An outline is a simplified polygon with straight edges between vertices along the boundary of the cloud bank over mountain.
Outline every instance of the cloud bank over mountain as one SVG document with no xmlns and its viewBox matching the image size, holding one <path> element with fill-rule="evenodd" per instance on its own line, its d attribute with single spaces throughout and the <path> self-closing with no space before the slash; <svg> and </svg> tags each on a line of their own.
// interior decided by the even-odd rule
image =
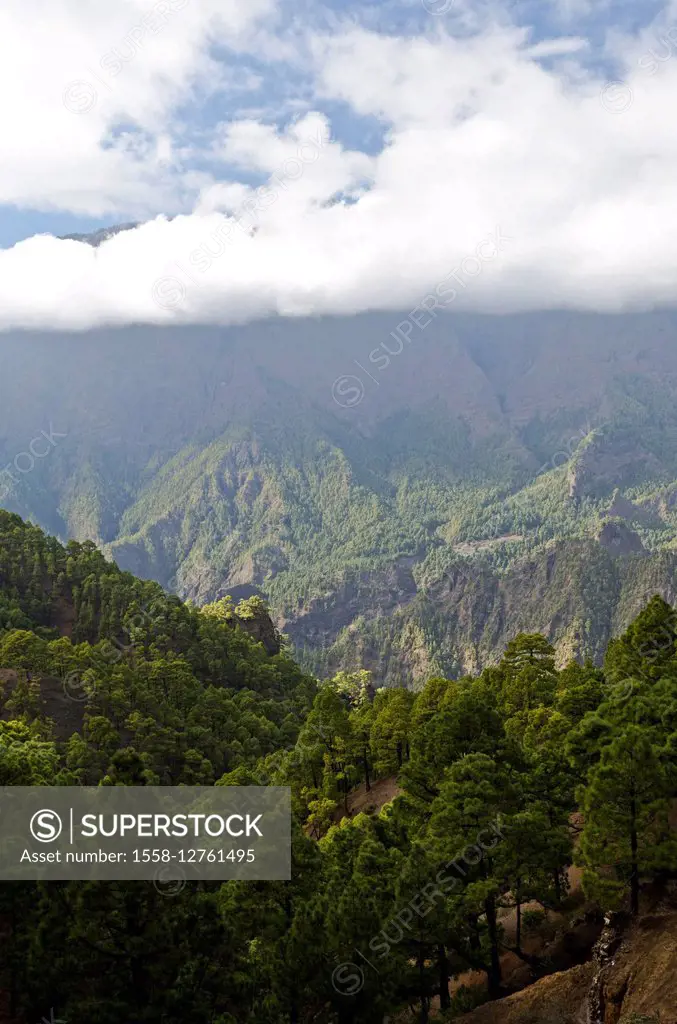
<svg viewBox="0 0 677 1024">
<path fill-rule="evenodd" d="M 511 21 L 504 9 L 459 8 L 452 17 L 431 2 L 416 32 L 370 27 L 337 12 L 316 26 L 287 20 L 272 0 L 165 0 L 155 4 L 93 5 L 84 18 L 71 0 L 55 7 L 12 0 L 0 18 L 19 18 L 18 46 L 0 73 L 4 91 L 17 97 L 0 115 L 8 152 L 0 172 L 0 202 L 33 209 L 57 209 L 144 221 L 138 228 L 114 235 L 97 247 L 40 233 L 0 252 L 0 327 L 87 328 L 108 323 L 236 323 L 271 315 L 304 316 L 423 306 L 434 316 L 443 309 L 505 311 L 564 307 L 613 312 L 674 304 L 677 286 L 677 142 L 671 116 L 677 96 L 677 22 L 668 9 L 633 35 L 607 26 L 602 45 L 577 32 L 543 38 Z M 184 111 L 189 98 L 200 106 L 204 120 L 187 125 Z M 365 145 L 359 126 L 378 125 L 379 145 Z"/>
</svg>

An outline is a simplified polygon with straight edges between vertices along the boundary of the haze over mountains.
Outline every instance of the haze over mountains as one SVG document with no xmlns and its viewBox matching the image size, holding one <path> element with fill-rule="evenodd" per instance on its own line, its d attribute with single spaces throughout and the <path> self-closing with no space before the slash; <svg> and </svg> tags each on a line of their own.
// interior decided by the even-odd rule
<svg viewBox="0 0 677 1024">
<path fill-rule="evenodd" d="M 476 669 L 493 658 L 507 639 L 520 629 L 541 630 L 560 643 L 561 655 L 598 654 L 655 591 L 675 597 L 674 506 L 677 496 L 677 317 L 672 311 L 618 316 L 559 312 L 496 317 L 476 314 L 438 315 L 425 326 L 396 331 L 405 314 L 267 321 L 239 327 L 135 327 L 82 334 L 17 332 L 3 334 L 0 355 L 3 505 L 62 537 L 94 540 L 122 566 L 202 603 L 232 593 L 262 592 L 308 665 L 319 671 L 361 663 L 389 682 Z M 29 443 L 44 430 L 53 442 Z"/>
</svg>

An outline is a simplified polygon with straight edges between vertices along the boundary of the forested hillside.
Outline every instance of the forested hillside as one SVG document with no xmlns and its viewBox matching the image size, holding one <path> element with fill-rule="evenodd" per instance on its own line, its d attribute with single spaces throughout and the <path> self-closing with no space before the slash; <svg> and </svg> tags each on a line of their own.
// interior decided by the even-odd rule
<svg viewBox="0 0 677 1024">
<path fill-rule="evenodd" d="M 537 633 L 514 636 L 495 666 L 455 680 L 432 676 L 419 692 L 383 687 L 362 670 L 318 682 L 304 675 L 266 627 L 265 609 L 256 601 L 195 609 L 115 568 L 89 544 L 60 545 L 14 515 L 0 515 L 1 672 L 0 785 L 91 784 L 278 784 L 292 787 L 294 872 L 290 882 L 195 883 L 165 888 L 148 883 L 2 884 L 0 889 L 1 1013 L 17 1024 L 57 1018 L 75 1024 L 163 1021 L 170 1024 L 375 1024 L 412 1006 L 423 1024 L 435 1005 L 446 1018 L 588 958 L 606 910 L 621 909 L 633 919 L 677 878 L 677 835 L 669 818 L 677 793 L 677 617 L 666 603 L 655 597 L 604 654 L 603 667 L 573 662 L 558 670 L 552 645 Z M 387 778 L 396 796 L 373 814 L 352 813 L 356 794 Z M 581 869 L 583 892 L 572 890 L 572 864 Z"/>
<path fill-rule="evenodd" d="M 315 689 L 313 681 L 302 674 L 284 651 L 260 600 L 243 601 L 235 610 L 227 600 L 199 611 L 164 593 L 157 584 L 140 581 L 107 562 L 91 542 L 70 542 L 66 548 L 17 517 L 0 511 L 0 621 L 3 631 L 0 654 L 6 704 L 15 714 L 40 714 L 46 705 L 60 740 L 68 741 L 62 768 L 83 782 L 97 781 L 110 766 L 113 778 L 146 782 L 212 784 L 222 773 L 293 742 Z M 7 777 L 4 784 L 18 784 L 24 768 L 17 764 L 18 778 Z M 29 762 L 25 767 L 30 782 L 40 782 Z M 75 719 L 79 735 L 65 734 Z"/>
<path fill-rule="evenodd" d="M 257 594 L 268 601 L 276 626 L 290 636 L 297 658 L 309 671 L 324 675 L 362 664 L 390 682 L 422 683 L 430 673 L 476 672 L 497 660 L 505 644 L 520 630 L 543 632 L 557 646 L 559 663 L 574 655 L 599 660 L 612 635 L 627 626 L 654 592 L 673 601 L 677 479 L 677 321 L 672 314 L 609 316 L 554 313 L 517 316 L 443 315 L 396 355 L 386 356 L 381 342 L 396 351 L 389 315 L 274 321 L 233 328 L 131 328 L 78 335 L 6 334 L 0 347 L 0 505 L 34 521 L 62 539 L 92 540 L 125 569 L 199 604 Z M 539 579 L 537 592 L 524 601 L 524 575 Z M 602 589 L 590 584 L 589 564 L 599 565 Z"/>
</svg>

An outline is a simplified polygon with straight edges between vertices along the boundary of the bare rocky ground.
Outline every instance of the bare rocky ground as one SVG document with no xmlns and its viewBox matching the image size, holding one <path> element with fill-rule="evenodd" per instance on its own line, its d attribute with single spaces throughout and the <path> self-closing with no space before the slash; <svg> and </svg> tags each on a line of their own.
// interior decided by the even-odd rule
<svg viewBox="0 0 677 1024">
<path fill-rule="evenodd" d="M 673 898 L 671 906 L 643 915 L 624 933 L 617 948 L 603 966 L 596 960 L 544 978 L 527 988 L 504 999 L 489 1003 L 457 1019 L 458 1024 L 618 1024 L 626 1021 L 630 1024 L 639 1024 L 637 1017 L 652 1018 L 661 1024 L 677 1024 L 677 902 Z M 599 999 L 594 998 L 598 983 Z"/>
</svg>

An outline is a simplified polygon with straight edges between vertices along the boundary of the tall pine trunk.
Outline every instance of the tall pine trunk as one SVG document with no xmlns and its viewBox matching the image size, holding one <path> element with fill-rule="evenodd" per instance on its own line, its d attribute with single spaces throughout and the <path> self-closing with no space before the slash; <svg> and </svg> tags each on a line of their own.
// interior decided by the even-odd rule
<svg viewBox="0 0 677 1024">
<path fill-rule="evenodd" d="M 488 971 L 488 991 L 491 999 L 499 998 L 501 993 L 501 969 L 498 944 L 498 938 L 497 915 L 495 898 L 492 894 L 485 901 L 485 910 L 490 942 L 490 965 Z"/>
<path fill-rule="evenodd" d="M 555 896 L 556 906 L 559 907 L 561 902 L 561 884 L 559 867 L 555 867 L 553 871 L 553 877 Z"/>
<path fill-rule="evenodd" d="M 419 1024 L 428 1024 L 429 1018 L 430 998 L 427 992 L 425 974 L 425 961 L 423 944 L 421 942 L 418 949 L 419 987 L 420 1009 L 419 1020 Z"/>
<path fill-rule="evenodd" d="M 440 1009 L 442 1010 L 449 1009 L 451 1005 L 451 999 L 449 989 L 449 961 L 447 957 L 444 944 L 440 944 L 438 948 L 438 958 L 437 962 L 438 966 Z"/>
<path fill-rule="evenodd" d="M 631 911 L 633 918 L 639 914 L 639 881 L 638 858 L 638 840 L 636 822 L 636 801 L 633 793 L 630 804 L 631 830 L 630 834 L 631 844 Z"/>
</svg>

